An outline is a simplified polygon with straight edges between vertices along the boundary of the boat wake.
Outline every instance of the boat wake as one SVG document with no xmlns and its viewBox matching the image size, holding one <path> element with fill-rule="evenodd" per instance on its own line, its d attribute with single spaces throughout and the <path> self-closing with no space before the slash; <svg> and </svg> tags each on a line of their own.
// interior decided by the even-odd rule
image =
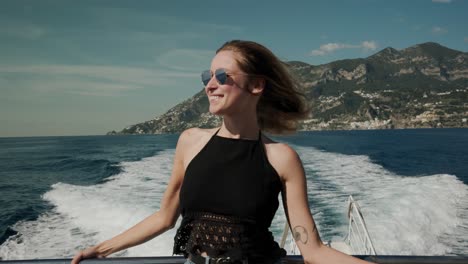
<svg viewBox="0 0 468 264">
<path fill-rule="evenodd" d="M 309 203 L 323 241 L 342 239 L 346 236 L 348 227 L 346 202 L 350 194 L 360 203 L 371 238 L 379 255 L 434 255 L 467 254 L 468 242 L 468 187 L 455 176 L 446 174 L 405 176 L 396 174 L 375 163 L 366 156 L 356 156 L 325 152 L 309 147 L 295 147 L 302 158 L 307 175 L 309 198 Z M 54 206 L 53 210 L 42 215 L 34 221 L 20 221 L 11 227 L 17 234 L 10 237 L 0 246 L 0 258 L 4 260 L 42 258 L 70 257 L 78 250 L 109 238 L 125 230 L 157 210 L 171 172 L 174 149 L 161 151 L 155 156 L 137 161 L 119 163 L 122 172 L 97 185 L 83 186 L 58 183 L 51 186 L 51 190 L 44 194 L 43 198 Z M 171 256 L 175 230 L 174 229 L 153 240 L 113 256 Z M 281 206 L 274 219 L 270 230 L 274 233 L 276 240 L 280 241 L 285 222 L 284 212 Z"/>
<path fill-rule="evenodd" d="M 323 224 L 328 221 L 323 218 L 336 217 L 341 221 L 343 227 L 347 227 L 346 210 L 342 209 L 348 196 L 352 195 L 359 202 L 376 249 L 379 254 L 388 255 L 438 255 L 465 254 L 468 247 L 468 186 L 455 176 L 446 174 L 404 176 L 396 174 L 371 161 L 368 156 L 352 155 L 346 155 L 326 152 L 311 148 L 298 147 L 297 150 L 303 159 L 304 164 L 308 177 L 308 185 L 312 211 L 318 222 Z M 330 232 L 330 226 L 317 225 L 321 234 L 334 241 L 337 231 Z M 342 228 L 339 236 L 344 237 L 347 232 L 346 228 Z M 340 216 L 338 211 L 342 212 Z"/>
</svg>

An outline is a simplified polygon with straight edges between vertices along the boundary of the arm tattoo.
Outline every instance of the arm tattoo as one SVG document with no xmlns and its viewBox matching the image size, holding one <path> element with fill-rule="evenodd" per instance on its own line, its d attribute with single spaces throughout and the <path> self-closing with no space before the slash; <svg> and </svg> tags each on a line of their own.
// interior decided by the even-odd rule
<svg viewBox="0 0 468 264">
<path fill-rule="evenodd" d="M 308 241 L 308 237 L 307 230 L 302 226 L 297 226 L 293 228 L 292 233 L 293 236 L 295 241 L 298 242 L 300 241 L 301 242 L 304 244 L 306 244 Z"/>
</svg>

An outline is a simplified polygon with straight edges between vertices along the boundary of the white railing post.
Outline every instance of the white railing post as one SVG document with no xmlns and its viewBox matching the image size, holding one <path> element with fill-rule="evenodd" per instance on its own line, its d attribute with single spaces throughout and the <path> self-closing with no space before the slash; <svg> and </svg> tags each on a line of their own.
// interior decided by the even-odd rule
<svg viewBox="0 0 468 264">
<path fill-rule="evenodd" d="M 354 201 L 353 197 L 350 195 L 348 199 L 348 212 L 349 224 L 347 240 L 349 246 L 353 249 L 353 253 L 356 254 L 377 255 L 371 239 L 368 232 L 363 216 L 358 203 Z"/>
</svg>

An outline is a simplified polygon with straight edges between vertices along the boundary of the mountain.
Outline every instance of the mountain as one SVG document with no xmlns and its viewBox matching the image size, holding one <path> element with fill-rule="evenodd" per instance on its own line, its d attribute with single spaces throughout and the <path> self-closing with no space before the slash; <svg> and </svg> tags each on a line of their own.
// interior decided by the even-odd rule
<svg viewBox="0 0 468 264">
<path fill-rule="evenodd" d="M 442 127 L 468 127 L 468 53 L 454 50 L 432 42 L 415 45 L 401 50 L 388 47 L 366 58 L 340 60 L 317 66 L 298 61 L 288 61 L 289 67 L 299 80 L 312 107 L 310 119 L 302 121 L 300 130 L 351 129 L 419 128 Z M 208 113 L 208 101 L 203 90 L 191 98 L 177 105 L 164 114 L 148 121 L 130 126 L 119 132 L 112 131 L 107 134 L 145 134 L 176 133 L 190 127 L 212 127 L 220 124 L 221 119 Z"/>
</svg>

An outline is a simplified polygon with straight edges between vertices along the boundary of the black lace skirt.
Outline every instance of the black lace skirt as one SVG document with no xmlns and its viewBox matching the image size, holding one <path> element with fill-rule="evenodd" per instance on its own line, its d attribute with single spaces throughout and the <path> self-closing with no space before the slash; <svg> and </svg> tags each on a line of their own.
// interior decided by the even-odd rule
<svg viewBox="0 0 468 264">
<path fill-rule="evenodd" d="M 247 258 L 251 261 L 255 260 L 255 263 L 271 263 L 280 258 L 286 255 L 285 251 L 279 247 L 266 227 L 263 228 L 256 226 L 254 222 L 235 217 L 219 215 L 210 213 L 193 213 L 184 215 L 182 222 L 176 233 L 173 253 L 188 257 L 189 254 L 198 255 L 205 251 L 211 257 L 223 257 L 235 260 L 239 260 Z"/>
</svg>

